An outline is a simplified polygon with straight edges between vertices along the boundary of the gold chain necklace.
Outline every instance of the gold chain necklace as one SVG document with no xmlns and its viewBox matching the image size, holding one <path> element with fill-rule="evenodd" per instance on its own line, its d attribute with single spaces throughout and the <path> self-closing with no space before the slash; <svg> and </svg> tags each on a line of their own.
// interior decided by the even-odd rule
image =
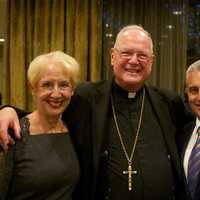
<svg viewBox="0 0 200 200">
<path fill-rule="evenodd" d="M 132 168 L 132 161 L 136 146 L 138 140 L 138 136 L 140 131 L 142 119 L 144 108 L 145 93 L 145 89 L 143 89 L 143 94 L 142 98 L 140 114 L 139 118 L 138 125 L 134 142 L 130 157 L 129 156 L 125 147 L 125 145 L 123 141 L 121 132 L 120 131 L 118 123 L 115 109 L 112 94 L 111 97 L 111 103 L 113 115 L 115 124 L 120 141 L 123 151 L 128 162 L 128 169 L 127 171 L 123 171 L 123 174 L 127 174 L 128 176 L 128 190 L 131 191 L 132 189 L 132 174 L 137 174 L 137 171 L 133 171 Z"/>
</svg>

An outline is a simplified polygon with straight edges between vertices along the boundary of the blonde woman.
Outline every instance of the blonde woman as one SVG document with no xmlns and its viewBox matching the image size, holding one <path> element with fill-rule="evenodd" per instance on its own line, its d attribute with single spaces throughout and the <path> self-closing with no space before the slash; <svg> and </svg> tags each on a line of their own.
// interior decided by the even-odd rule
<svg viewBox="0 0 200 200">
<path fill-rule="evenodd" d="M 30 63 L 28 71 L 28 79 L 36 105 L 36 109 L 31 113 L 20 119 L 22 139 L 16 141 L 15 145 L 9 149 L 0 165 L 0 170 L 4 172 L 5 177 L 0 185 L 4 185 L 3 196 L 1 193 L 3 199 L 12 199 L 16 200 L 20 199 L 35 200 L 43 199 L 54 200 L 71 200 L 73 191 L 79 179 L 79 166 L 78 161 L 69 133 L 68 126 L 62 120 L 62 114 L 69 104 L 78 80 L 79 66 L 75 59 L 64 53 L 59 51 L 55 51 L 48 54 L 41 55 L 37 57 Z"/>
</svg>

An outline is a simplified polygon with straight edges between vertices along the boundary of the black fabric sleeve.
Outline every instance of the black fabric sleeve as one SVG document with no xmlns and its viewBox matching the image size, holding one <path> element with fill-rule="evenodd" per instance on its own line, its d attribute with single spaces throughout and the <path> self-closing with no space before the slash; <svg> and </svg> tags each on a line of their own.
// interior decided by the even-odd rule
<svg viewBox="0 0 200 200">
<path fill-rule="evenodd" d="M 172 110 L 175 123 L 178 128 L 181 129 L 186 126 L 190 122 L 195 120 L 195 116 L 192 112 L 189 106 L 187 105 L 189 104 L 185 104 L 180 97 L 176 97 L 172 102 Z"/>
<path fill-rule="evenodd" d="M 5 200 L 7 199 L 8 189 L 9 191 L 9 186 L 11 181 L 13 169 L 14 157 L 14 146 L 11 146 L 8 150 L 7 152 L 2 152 L 4 151 L 0 150 L 0 200 Z"/>
</svg>

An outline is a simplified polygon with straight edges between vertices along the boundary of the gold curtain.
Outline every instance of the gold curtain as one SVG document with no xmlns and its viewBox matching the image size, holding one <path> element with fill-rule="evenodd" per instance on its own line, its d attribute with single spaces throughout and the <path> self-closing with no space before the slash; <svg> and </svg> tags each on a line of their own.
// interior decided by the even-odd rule
<svg viewBox="0 0 200 200">
<path fill-rule="evenodd" d="M 104 73 L 104 77 L 108 78 L 112 76 L 112 70 L 110 64 L 110 59 L 108 55 L 109 50 L 113 45 L 116 34 L 124 25 L 135 24 L 142 25 L 152 36 L 154 44 L 155 58 L 153 68 L 152 75 L 149 81 L 152 84 L 164 88 L 171 89 L 183 95 L 185 71 L 187 67 L 187 28 L 188 24 L 187 20 L 188 16 L 188 0 L 161 0 L 157 1 L 153 0 L 119 0 L 117 4 L 115 0 L 108 1 L 104 1 L 104 25 L 103 23 L 104 34 L 103 40 L 104 46 L 104 52 L 107 53 L 103 55 L 104 61 L 103 65 Z"/>
<path fill-rule="evenodd" d="M 76 58 L 79 62 L 81 66 L 81 81 L 86 80 L 93 81 L 103 79 L 109 79 L 112 75 L 112 68 L 110 65 L 110 49 L 113 45 L 116 34 L 123 26 L 130 24 L 140 24 L 151 33 L 154 43 L 155 58 L 152 75 L 149 82 L 160 87 L 171 89 L 183 95 L 184 79 L 185 70 L 187 67 L 187 30 L 188 24 L 187 20 L 188 14 L 188 0 L 162 0 L 158 1 L 150 0 L 117 0 L 117 4 L 115 0 L 40 0 L 8 0 L 6 24 L 7 26 L 7 33 L 5 53 L 5 60 L 1 74 L 3 74 L 2 88 L 3 104 L 8 103 L 23 108 L 31 110 L 33 107 L 33 102 L 31 94 L 27 84 L 26 73 L 29 62 L 36 56 L 40 54 L 55 50 L 62 50 Z"/>
<path fill-rule="evenodd" d="M 152 34 L 153 39 L 155 44 L 154 48 L 156 56 L 155 59 L 155 63 L 151 79 L 151 83 L 152 83 L 161 87 L 173 90 L 177 92 L 182 95 L 184 94 L 184 85 L 185 73 L 187 66 L 187 43 L 188 11 L 188 0 L 163 0 L 156 4 L 152 4 L 152 10 L 151 14 L 145 21 L 145 25 Z"/>
<path fill-rule="evenodd" d="M 30 90 L 28 88 L 26 74 L 27 68 L 31 60 L 37 55 L 55 50 L 61 50 L 75 57 L 81 65 L 81 80 L 97 80 L 101 79 L 101 21 L 102 5 L 99 1 L 87 0 L 13 0 L 8 0 L 7 13 L 7 33 L 5 53 L 5 60 L 3 69 L 4 78 L 2 95 L 3 93 L 3 103 L 8 105 L 8 103 L 21 108 L 31 110 L 33 107 L 33 101 Z"/>
</svg>

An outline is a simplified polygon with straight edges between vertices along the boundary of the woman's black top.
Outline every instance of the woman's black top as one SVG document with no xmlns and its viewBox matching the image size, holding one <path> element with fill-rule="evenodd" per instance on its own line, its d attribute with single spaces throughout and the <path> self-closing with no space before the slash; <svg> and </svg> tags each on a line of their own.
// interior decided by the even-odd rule
<svg viewBox="0 0 200 200">
<path fill-rule="evenodd" d="M 26 117 L 21 120 L 22 138 L 21 140 L 17 140 L 15 145 L 11 147 L 4 157 L 0 159 L 0 199 L 19 200 L 67 200 L 71 200 L 73 191 L 79 179 L 79 166 L 76 154 L 70 138 L 69 133 L 59 133 L 30 135 L 29 128 L 29 121 Z"/>
</svg>

